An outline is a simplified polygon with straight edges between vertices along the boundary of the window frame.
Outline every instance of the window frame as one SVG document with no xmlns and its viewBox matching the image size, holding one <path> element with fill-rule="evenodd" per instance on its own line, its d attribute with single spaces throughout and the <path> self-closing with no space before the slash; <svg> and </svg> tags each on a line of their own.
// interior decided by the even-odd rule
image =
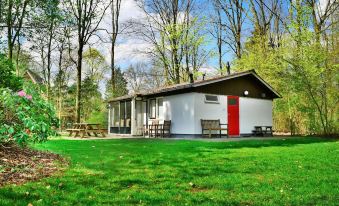
<svg viewBox="0 0 339 206">
<path fill-rule="evenodd" d="M 160 111 L 159 100 L 163 101 L 162 102 L 162 114 L 164 110 L 164 98 L 162 97 L 160 97 L 155 100 L 157 100 L 156 103 L 156 114 L 157 112 L 156 116 L 158 119 L 162 118 L 163 120 L 164 116 L 163 118 L 163 113 L 161 118 L 160 116 Z"/>
<path fill-rule="evenodd" d="M 154 99 L 150 99 L 149 102 L 149 119 L 156 119 L 157 115 L 157 102 L 156 98 L 152 98 Z M 154 101 L 155 110 L 153 111 L 155 112 L 153 116 L 152 112 L 152 101 Z"/>
<path fill-rule="evenodd" d="M 219 100 L 219 96 L 218 95 L 208 94 L 204 94 L 204 101 L 205 103 L 214 104 L 220 104 Z M 217 98 L 217 100 L 215 101 L 207 100 L 207 96 L 213 96 Z"/>
</svg>

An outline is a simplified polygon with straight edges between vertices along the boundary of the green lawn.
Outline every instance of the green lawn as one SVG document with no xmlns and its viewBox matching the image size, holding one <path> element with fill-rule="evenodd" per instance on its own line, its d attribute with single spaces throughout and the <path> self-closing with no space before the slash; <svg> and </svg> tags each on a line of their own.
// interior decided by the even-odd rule
<svg viewBox="0 0 339 206">
<path fill-rule="evenodd" d="M 150 205 L 337 205 L 339 201 L 339 164 L 338 157 L 339 145 L 337 141 L 314 138 L 300 138 L 298 139 L 228 142 L 183 141 L 143 139 L 77 141 L 63 140 L 52 140 L 36 146 L 40 149 L 47 149 L 62 154 L 70 159 L 70 167 L 62 174 L 35 182 L 31 182 L 21 186 L 7 186 L 0 189 L 0 205 L 26 205 L 30 203 L 34 205 Z"/>
</svg>

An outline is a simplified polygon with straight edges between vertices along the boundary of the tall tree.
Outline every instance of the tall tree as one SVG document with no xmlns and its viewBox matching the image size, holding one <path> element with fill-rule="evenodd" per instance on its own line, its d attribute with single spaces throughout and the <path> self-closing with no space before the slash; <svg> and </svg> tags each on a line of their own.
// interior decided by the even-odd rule
<svg viewBox="0 0 339 206">
<path fill-rule="evenodd" d="M 241 58 L 242 52 L 242 42 L 243 26 L 245 19 L 246 15 L 244 7 L 244 0 L 216 0 L 215 4 L 223 12 L 224 20 L 222 23 L 222 27 L 224 28 L 225 34 L 226 32 L 225 38 L 222 39 L 225 44 L 233 51 L 237 58 Z"/>
<path fill-rule="evenodd" d="M 7 30 L 7 35 L 8 57 L 11 63 L 12 61 L 13 63 L 13 51 L 16 44 L 16 43 L 20 37 L 24 22 L 25 18 L 26 18 L 28 13 L 29 5 L 34 0 L 6 0 L 3 7 L 4 13 L 6 16 L 6 22 L 5 22 Z M 17 71 L 17 75 L 19 73 L 18 69 Z"/>
<path fill-rule="evenodd" d="M 212 31 L 210 31 L 210 32 L 215 39 L 216 39 L 218 56 L 218 62 L 219 70 L 220 74 L 222 74 L 223 66 L 223 59 L 222 61 L 223 53 L 223 32 L 222 21 L 221 10 L 220 5 L 218 1 L 214 1 L 213 4 L 213 10 L 214 14 L 212 14 Z"/>
<path fill-rule="evenodd" d="M 115 49 L 118 33 L 119 35 L 119 21 L 121 4 L 121 0 L 113 0 L 111 7 L 112 25 L 111 45 L 111 79 L 112 89 L 114 92 L 115 88 L 115 66 Z"/>
<path fill-rule="evenodd" d="M 104 56 L 98 50 L 93 48 L 90 48 L 84 52 L 85 69 L 85 73 L 86 77 L 89 77 L 94 83 L 99 84 L 99 81 L 103 79 L 104 77 L 104 73 L 109 69 Z"/>
<path fill-rule="evenodd" d="M 146 52 L 158 60 L 155 62 L 161 62 L 167 84 L 174 83 L 179 83 L 185 79 L 185 75 L 187 75 L 187 70 L 183 70 L 185 64 L 187 68 L 187 63 L 184 63 L 185 54 L 190 47 L 186 46 L 189 29 L 191 22 L 190 12 L 194 5 L 193 0 L 176 0 L 172 1 L 168 0 L 137 0 L 138 4 L 145 14 L 145 18 L 139 20 L 141 21 L 134 22 L 135 33 L 142 39 L 153 45 L 153 47 Z"/>
<path fill-rule="evenodd" d="M 320 43 L 321 35 L 324 31 L 330 27 L 333 23 L 335 24 L 336 22 L 329 22 L 331 15 L 335 14 L 335 13 L 339 7 L 339 2 L 334 0 L 335 1 L 331 0 L 322 1 L 323 5 L 322 7 L 320 0 L 306 0 L 306 1 L 308 5 L 312 10 L 312 18 L 314 31 L 316 36 L 316 40 Z"/>
<path fill-rule="evenodd" d="M 82 72 L 82 68 L 83 54 L 84 48 L 88 43 L 91 37 L 97 33 L 99 25 L 111 3 L 110 1 L 100 0 L 65 0 L 64 2 L 65 6 L 74 19 L 75 23 L 77 38 L 77 60 L 73 60 L 77 68 L 77 79 L 76 112 L 76 121 L 80 123 L 81 115 L 81 90 Z"/>
</svg>

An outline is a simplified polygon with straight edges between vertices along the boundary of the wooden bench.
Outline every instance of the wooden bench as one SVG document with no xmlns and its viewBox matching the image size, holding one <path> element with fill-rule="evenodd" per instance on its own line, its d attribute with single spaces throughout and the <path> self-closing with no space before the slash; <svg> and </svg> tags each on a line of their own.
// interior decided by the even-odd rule
<svg viewBox="0 0 339 206">
<path fill-rule="evenodd" d="M 255 137 L 256 136 L 273 136 L 273 133 L 272 126 L 257 126 L 253 127 L 256 129 L 252 130 L 252 131 Z"/>
<path fill-rule="evenodd" d="M 209 137 L 211 137 L 211 131 L 219 131 L 219 135 L 221 139 L 222 134 L 221 131 L 227 131 L 227 138 L 228 136 L 228 125 L 226 124 L 222 124 L 221 125 L 220 120 L 207 120 L 201 119 L 202 135 L 204 135 L 204 131 L 207 130 L 209 131 Z M 225 128 L 221 126 L 226 126 L 226 128 Z"/>
</svg>

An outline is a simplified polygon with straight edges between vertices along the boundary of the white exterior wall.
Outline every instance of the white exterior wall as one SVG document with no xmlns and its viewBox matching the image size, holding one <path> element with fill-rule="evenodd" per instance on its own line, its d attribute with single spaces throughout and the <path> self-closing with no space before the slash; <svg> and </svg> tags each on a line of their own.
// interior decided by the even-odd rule
<svg viewBox="0 0 339 206">
<path fill-rule="evenodd" d="M 240 134 L 247 134 L 252 133 L 252 130 L 254 130 L 254 126 L 272 126 L 273 124 L 272 111 L 272 105 L 273 101 L 271 100 L 248 98 L 240 97 L 239 100 L 239 112 Z"/>
<path fill-rule="evenodd" d="M 195 99 L 195 128 L 194 133 L 197 134 L 201 134 L 201 124 L 200 120 L 203 119 L 220 119 L 220 123 L 225 124 L 227 124 L 227 96 L 221 95 L 217 95 L 219 100 L 219 104 L 213 103 L 205 103 L 205 94 L 201 93 L 194 93 Z M 214 131 L 215 133 L 220 132 L 218 131 Z"/>
<path fill-rule="evenodd" d="M 163 102 L 164 110 L 163 108 L 164 116 L 164 120 L 171 120 L 172 124 L 171 133 L 176 134 L 194 134 L 195 128 L 194 130 L 195 125 L 194 112 L 194 103 L 195 99 L 194 97 L 195 93 L 184 93 L 186 94 L 181 94 L 169 96 L 164 97 Z"/>
<path fill-rule="evenodd" d="M 227 96 L 223 95 L 217 95 L 219 99 L 219 104 L 209 103 L 205 103 L 205 94 L 201 93 L 184 93 L 186 94 L 181 94 L 163 97 L 163 120 L 172 120 L 172 125 L 171 132 L 174 134 L 201 134 L 201 126 L 200 119 L 220 119 L 221 124 L 228 124 L 227 118 L 228 116 L 227 109 Z M 239 116 L 240 134 L 247 134 L 251 133 L 255 126 L 272 126 L 272 100 L 267 100 L 250 98 L 240 97 L 239 100 Z M 142 111 L 143 115 L 146 116 L 145 111 Z"/>
<path fill-rule="evenodd" d="M 174 134 L 201 134 L 201 126 L 200 119 L 220 119 L 221 123 L 227 123 L 227 96 L 218 95 L 219 99 L 219 104 L 211 103 L 205 103 L 205 94 L 197 93 L 187 93 L 183 94 L 168 96 L 164 97 L 164 120 L 172 120 L 172 125 L 171 132 Z"/>
</svg>

